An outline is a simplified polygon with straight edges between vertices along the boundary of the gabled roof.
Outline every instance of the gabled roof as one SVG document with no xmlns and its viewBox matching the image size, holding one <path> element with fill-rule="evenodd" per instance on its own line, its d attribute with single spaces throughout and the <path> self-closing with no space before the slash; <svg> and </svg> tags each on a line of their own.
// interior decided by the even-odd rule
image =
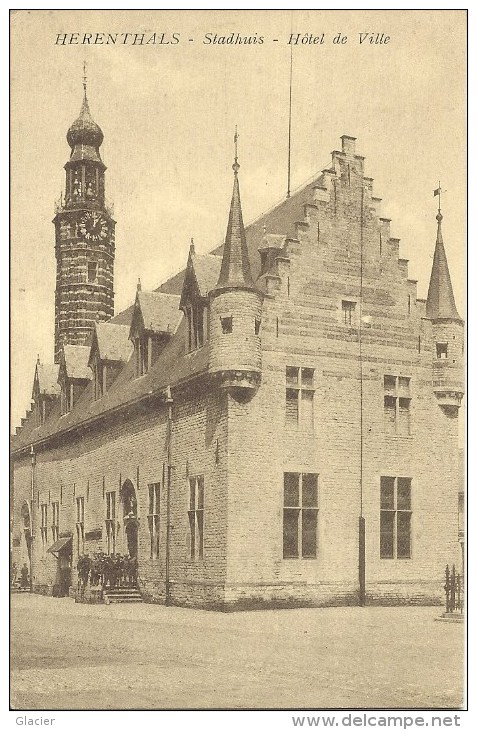
<svg viewBox="0 0 477 730">
<path fill-rule="evenodd" d="M 183 315 L 179 308 L 180 296 L 173 294 L 166 294 L 155 291 L 143 291 L 141 290 L 137 292 L 131 330 L 137 317 L 140 316 L 145 330 L 155 333 L 173 334 L 175 333 Z"/>
<path fill-rule="evenodd" d="M 63 359 L 66 375 L 68 378 L 77 379 L 91 379 L 92 373 L 88 365 L 91 347 L 80 345 L 70 345 L 68 344 L 63 346 Z"/>
<path fill-rule="evenodd" d="M 96 323 L 95 326 L 89 359 L 89 364 L 94 353 L 98 353 L 101 360 L 113 362 L 126 362 L 129 360 L 133 350 L 133 346 L 129 339 L 129 326 L 116 324 L 109 322 Z"/>
<path fill-rule="evenodd" d="M 200 255 L 196 255 L 193 245 L 191 245 L 186 270 L 184 275 L 180 300 L 180 307 L 183 307 L 190 293 L 197 294 L 202 298 L 206 298 L 209 292 L 216 286 L 220 271 L 221 265 L 221 258 L 213 254 Z"/>
<path fill-rule="evenodd" d="M 456 308 L 451 279 L 448 267 L 441 229 L 441 222 L 443 217 L 440 211 L 436 217 L 438 223 L 436 243 L 426 305 L 426 316 L 431 319 L 461 319 Z"/>
<path fill-rule="evenodd" d="M 59 395 L 61 391 L 58 383 L 59 365 L 57 364 L 46 363 L 44 364 L 37 362 L 35 372 L 33 390 L 33 398 L 38 394 L 36 393 L 47 395 Z"/>
</svg>

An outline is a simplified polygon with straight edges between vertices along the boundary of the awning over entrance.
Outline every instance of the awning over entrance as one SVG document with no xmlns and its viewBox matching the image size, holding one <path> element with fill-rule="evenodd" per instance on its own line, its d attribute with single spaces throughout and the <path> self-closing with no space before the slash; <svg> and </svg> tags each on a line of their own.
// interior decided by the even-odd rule
<svg viewBox="0 0 477 730">
<path fill-rule="evenodd" d="M 71 535 L 70 537 L 64 537 L 57 540 L 53 545 L 48 548 L 47 552 L 55 554 L 60 552 L 70 545 L 72 539 Z"/>
</svg>

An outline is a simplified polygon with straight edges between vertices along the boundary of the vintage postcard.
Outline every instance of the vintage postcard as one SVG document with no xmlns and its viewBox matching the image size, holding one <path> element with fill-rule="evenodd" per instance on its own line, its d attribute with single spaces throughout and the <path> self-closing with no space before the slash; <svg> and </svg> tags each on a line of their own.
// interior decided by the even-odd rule
<svg viewBox="0 0 477 730">
<path fill-rule="evenodd" d="M 458 726 L 465 706 L 465 431 L 467 11 L 463 10 L 25 10 L 11 11 L 11 367 L 10 510 L 11 708 L 22 725 L 34 717 L 52 725 L 55 710 L 288 710 L 294 725 L 318 724 L 321 715 L 345 726 L 406 714 L 427 726 L 432 716 Z"/>
</svg>

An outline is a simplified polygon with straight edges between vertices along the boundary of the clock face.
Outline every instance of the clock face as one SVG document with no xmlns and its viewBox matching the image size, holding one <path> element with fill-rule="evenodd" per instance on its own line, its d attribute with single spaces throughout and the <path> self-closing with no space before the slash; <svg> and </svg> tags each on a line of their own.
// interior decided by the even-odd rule
<svg viewBox="0 0 477 730">
<path fill-rule="evenodd" d="M 81 234 L 88 240 L 96 241 L 107 237 L 108 233 L 108 226 L 107 222 L 100 213 L 93 211 L 89 211 L 81 218 L 79 229 Z"/>
</svg>

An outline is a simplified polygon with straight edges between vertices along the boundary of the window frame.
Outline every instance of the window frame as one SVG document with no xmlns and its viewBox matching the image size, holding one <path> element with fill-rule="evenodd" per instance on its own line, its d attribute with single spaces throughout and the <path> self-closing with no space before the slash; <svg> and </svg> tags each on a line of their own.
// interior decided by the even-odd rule
<svg viewBox="0 0 477 730">
<path fill-rule="evenodd" d="M 286 366 L 285 371 L 285 429 L 306 431 L 313 433 L 315 429 L 315 393 L 316 389 L 315 382 L 316 369 L 306 366 Z M 304 416 L 305 411 L 303 405 L 304 400 L 309 400 L 311 404 L 309 422 L 305 423 Z M 290 411 L 288 405 L 296 400 L 297 402 L 296 409 L 296 418 L 292 420 L 289 416 Z M 292 381 L 291 371 L 297 371 L 296 382 Z M 305 371 L 311 374 L 305 383 L 303 374 Z"/>
<path fill-rule="evenodd" d="M 59 536 L 59 525 L 60 505 L 59 501 L 54 501 L 51 503 L 52 511 L 52 521 L 51 525 L 52 541 L 54 543 L 58 540 Z"/>
<path fill-rule="evenodd" d="M 84 531 L 85 499 L 83 495 L 81 495 L 76 497 L 76 527 L 77 549 L 77 556 L 84 555 Z"/>
<path fill-rule="evenodd" d="M 43 554 L 45 554 L 49 543 L 48 540 L 48 503 L 41 503 L 40 507 L 41 511 L 41 523 L 40 530 L 42 542 L 42 546 Z"/>
<path fill-rule="evenodd" d="M 107 554 L 114 554 L 116 549 L 116 490 L 110 490 L 105 493 L 106 507 L 105 516 L 106 538 L 106 550 Z"/>
<path fill-rule="evenodd" d="M 412 436 L 412 401 L 411 376 L 389 374 L 385 373 L 383 380 L 383 420 L 384 424 L 383 433 L 386 435 L 405 437 Z M 407 423 L 407 427 L 402 424 Z M 393 427 L 390 426 L 394 423 Z"/>
<path fill-rule="evenodd" d="M 412 478 L 399 476 L 380 476 L 380 550 L 380 560 L 411 560 L 413 556 L 413 548 L 412 529 L 413 501 L 412 497 L 413 491 Z M 409 488 L 408 507 L 402 507 L 403 498 L 402 493 L 400 498 L 400 490 L 403 486 Z M 392 487 L 392 504 L 388 501 L 386 507 L 386 498 L 383 498 L 383 490 L 384 486 Z M 383 538 L 391 536 L 391 549 L 386 555 L 383 547 Z M 409 546 L 408 550 L 403 553 L 401 546 L 403 532 Z M 383 531 L 383 518 L 386 514 L 387 524 L 387 529 Z M 405 514 L 408 522 L 407 529 L 402 519 Z"/>
<path fill-rule="evenodd" d="M 319 556 L 319 528 L 318 524 L 319 514 L 319 474 L 314 472 L 284 472 L 283 477 L 282 536 L 282 560 L 316 560 Z M 303 495 L 303 484 L 306 477 L 311 477 L 314 482 L 315 495 L 314 504 L 306 504 Z M 314 525 L 313 551 L 307 552 L 304 548 L 305 536 L 307 532 L 304 526 L 311 514 Z M 290 551 L 287 547 L 287 541 L 290 536 L 290 522 L 293 526 L 294 519 L 289 521 L 289 517 L 296 518 L 296 550 Z M 287 478 L 292 477 L 297 487 L 295 504 L 286 503 L 290 497 L 287 493 Z"/>
<path fill-rule="evenodd" d="M 352 300 L 345 300 L 341 300 L 342 322 L 343 325 L 349 327 L 356 327 L 356 323 L 353 322 L 354 316 L 356 310 L 357 302 Z"/>
<path fill-rule="evenodd" d="M 148 483 L 148 523 L 150 538 L 150 560 L 160 559 L 160 535 L 161 495 L 161 482 Z"/>
<path fill-rule="evenodd" d="M 188 530 L 189 538 L 189 548 L 188 553 L 190 561 L 200 561 L 204 559 L 204 551 L 205 513 L 205 482 L 204 475 L 189 476 Z"/>
</svg>

